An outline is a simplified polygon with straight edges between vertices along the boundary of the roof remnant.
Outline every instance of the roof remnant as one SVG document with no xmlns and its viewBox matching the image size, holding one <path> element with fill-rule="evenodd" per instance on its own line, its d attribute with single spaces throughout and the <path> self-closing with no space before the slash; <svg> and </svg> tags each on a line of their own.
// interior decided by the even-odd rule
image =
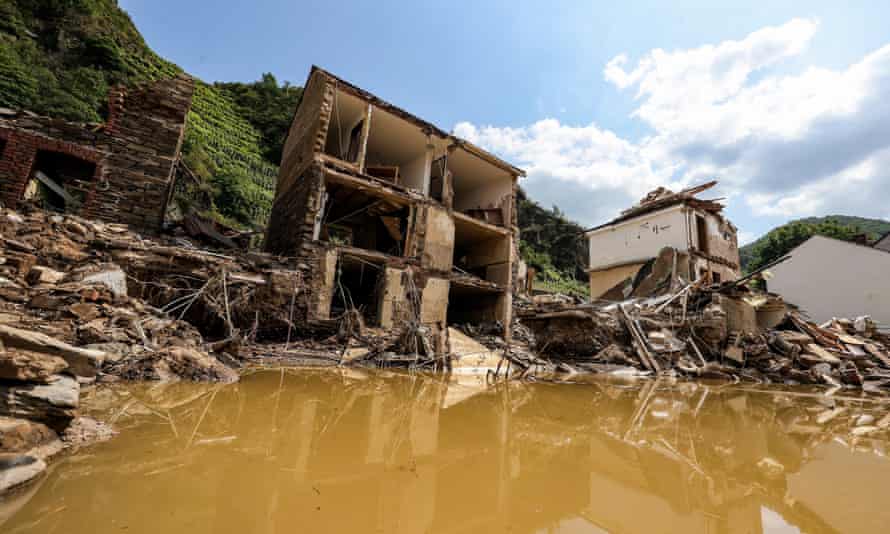
<svg viewBox="0 0 890 534">
<path fill-rule="evenodd" d="M 715 186 L 719 182 L 715 180 L 675 192 L 664 187 L 660 187 L 650 192 L 635 205 L 621 212 L 619 216 L 610 221 L 584 231 L 585 233 L 616 224 L 669 207 L 680 204 L 685 204 L 697 209 L 711 213 L 719 216 L 725 206 L 716 199 L 700 199 L 695 196 Z"/>
<path fill-rule="evenodd" d="M 395 105 L 390 103 L 367 91 L 317 66 L 313 65 L 307 78 L 306 86 L 308 86 L 308 80 L 317 72 L 335 81 L 338 87 L 371 104 L 381 109 L 413 124 L 429 134 L 451 141 L 454 146 L 461 148 L 482 159 L 492 164 L 502 168 L 515 175 L 522 177 L 526 176 L 526 172 L 478 146 L 462 138 L 446 132 L 435 125 L 416 116 Z"/>
</svg>

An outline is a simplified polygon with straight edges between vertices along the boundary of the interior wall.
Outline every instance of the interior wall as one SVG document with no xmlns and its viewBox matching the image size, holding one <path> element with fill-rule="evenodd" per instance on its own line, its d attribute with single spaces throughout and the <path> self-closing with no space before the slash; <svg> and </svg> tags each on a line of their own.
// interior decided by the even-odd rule
<svg viewBox="0 0 890 534">
<path fill-rule="evenodd" d="M 413 159 L 400 166 L 400 175 L 402 184 L 426 195 L 429 193 L 429 171 L 431 161 L 429 151 L 425 151 Z"/>
<path fill-rule="evenodd" d="M 336 91 L 325 143 L 325 153 L 350 163 L 357 163 L 359 149 L 357 143 L 361 143 L 360 126 L 364 121 L 367 109 L 364 102 L 342 91 Z M 353 133 L 358 132 L 357 136 Z"/>
<path fill-rule="evenodd" d="M 444 208 L 429 204 L 425 206 L 426 222 L 424 244 L 421 260 L 425 268 L 441 271 L 450 271 L 452 266 L 455 242 L 455 224 L 453 219 Z"/>
<path fill-rule="evenodd" d="M 428 151 L 429 138 L 418 126 L 374 106 L 372 113 L 368 137 L 365 167 L 379 166 L 398 167 L 399 175 L 399 184 L 413 189 L 424 194 L 428 193 L 429 162 Z"/>
<path fill-rule="evenodd" d="M 421 305 L 421 324 L 444 324 L 447 319 L 448 301 L 450 285 L 448 280 L 437 278 L 429 278 L 422 292 Z"/>
<path fill-rule="evenodd" d="M 509 198 L 512 193 L 512 181 L 509 179 L 496 179 L 484 184 L 469 190 L 461 189 L 458 184 L 461 177 L 455 177 L 454 209 L 463 212 L 473 209 L 488 209 L 500 207 L 505 198 Z"/>
<path fill-rule="evenodd" d="M 337 252 L 333 250 L 329 250 L 320 256 L 318 262 L 318 271 L 322 273 L 321 280 L 322 282 L 316 290 L 315 294 L 314 319 L 324 320 L 330 318 L 331 304 L 333 296 L 336 271 L 338 256 Z"/>
<path fill-rule="evenodd" d="M 707 233 L 708 249 L 710 254 L 717 256 L 738 265 L 740 261 L 738 248 L 737 233 L 735 229 L 725 220 L 713 214 L 705 213 L 704 215 L 706 223 Z"/>
<path fill-rule="evenodd" d="M 458 148 L 451 153 L 447 160 L 448 169 L 452 173 L 453 205 L 454 209 L 461 212 L 466 212 L 470 210 L 489 210 L 502 209 L 503 226 L 510 226 L 512 217 L 512 202 L 514 177 L 507 171 L 465 150 Z"/>
<path fill-rule="evenodd" d="M 509 285 L 510 253 L 511 241 L 509 236 L 490 237 L 482 240 L 469 242 L 463 240 L 456 233 L 454 249 L 454 264 L 462 270 L 488 281 L 502 285 Z"/>
<path fill-rule="evenodd" d="M 381 328 L 391 328 L 396 321 L 402 316 L 406 302 L 405 278 L 406 272 L 404 269 L 397 269 L 386 266 L 383 292 L 379 301 L 380 309 L 378 314 L 379 318 L 379 324 Z"/>
</svg>

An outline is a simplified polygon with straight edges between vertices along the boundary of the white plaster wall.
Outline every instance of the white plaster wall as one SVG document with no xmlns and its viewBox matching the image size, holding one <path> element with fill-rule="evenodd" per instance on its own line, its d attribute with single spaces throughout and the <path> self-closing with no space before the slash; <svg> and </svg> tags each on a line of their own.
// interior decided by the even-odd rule
<svg viewBox="0 0 890 534">
<path fill-rule="evenodd" d="M 413 159 L 401 165 L 399 170 L 401 183 L 406 186 L 412 188 L 421 193 L 427 194 L 426 178 L 429 174 L 428 167 L 430 160 L 426 150 Z"/>
<path fill-rule="evenodd" d="M 792 259 L 770 269 L 774 276 L 767 283 L 768 289 L 781 295 L 788 302 L 798 305 L 816 321 L 821 322 L 837 317 L 853 318 L 863 315 L 869 315 L 882 325 L 890 327 L 890 253 L 820 236 L 815 236 L 791 252 Z"/>
<path fill-rule="evenodd" d="M 687 251 L 688 244 L 686 218 L 681 204 L 667 209 L 642 216 L 615 226 L 601 229 L 588 234 L 590 261 L 589 265 L 591 269 L 604 268 L 624 263 L 645 261 L 656 256 L 662 247 L 671 246 L 681 251 Z"/>
<path fill-rule="evenodd" d="M 504 197 L 512 194 L 512 181 L 508 178 L 502 179 L 492 179 L 480 186 L 470 190 L 455 191 L 454 202 L 454 209 L 463 212 L 470 209 L 481 208 L 495 208 L 499 206 L 501 201 Z"/>
</svg>

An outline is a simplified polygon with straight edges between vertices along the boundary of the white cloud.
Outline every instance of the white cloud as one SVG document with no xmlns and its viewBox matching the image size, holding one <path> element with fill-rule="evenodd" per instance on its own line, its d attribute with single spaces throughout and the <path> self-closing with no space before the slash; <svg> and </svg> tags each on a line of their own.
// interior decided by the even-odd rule
<svg viewBox="0 0 890 534">
<path fill-rule="evenodd" d="M 549 118 L 521 128 L 480 127 L 467 123 L 458 124 L 455 132 L 496 152 L 529 170 L 527 186 L 533 197 L 542 196 L 567 207 L 566 212 L 586 223 L 600 222 L 657 185 L 682 186 L 716 177 L 736 205 L 747 207 L 751 215 L 791 217 L 827 213 L 842 213 L 887 216 L 881 200 L 890 186 L 890 97 L 890 45 L 880 48 L 844 69 L 834 70 L 812 66 L 795 73 L 782 72 L 783 62 L 804 52 L 818 30 L 818 21 L 797 18 L 783 25 L 760 29 L 743 38 L 679 51 L 652 50 L 633 63 L 625 53 L 614 57 L 604 68 L 605 79 L 620 90 L 634 93 L 637 106 L 632 115 L 651 128 L 651 134 L 634 142 L 594 125 L 571 126 Z M 587 194 L 587 205 L 575 197 Z"/>
</svg>

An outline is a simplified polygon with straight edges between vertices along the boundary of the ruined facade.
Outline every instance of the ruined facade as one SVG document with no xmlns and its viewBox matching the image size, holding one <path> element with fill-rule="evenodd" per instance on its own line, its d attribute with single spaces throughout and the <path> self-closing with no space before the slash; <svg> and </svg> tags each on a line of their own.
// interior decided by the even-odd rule
<svg viewBox="0 0 890 534">
<path fill-rule="evenodd" d="M 194 87 L 193 81 L 184 75 L 175 78 L 129 88 L 115 87 L 110 91 L 108 119 L 105 124 L 82 124 L 36 115 L 26 111 L 0 110 L 0 198 L 4 205 L 13 207 L 25 199 L 40 201 L 46 207 L 84 216 L 128 224 L 136 228 L 150 231 L 160 229 L 172 187 L 175 163 L 178 157 Z"/>
<path fill-rule="evenodd" d="M 509 333 L 518 231 L 515 206 L 517 179 L 523 172 L 492 155 L 316 67 L 312 68 L 286 142 L 264 248 L 269 252 L 293 257 L 311 267 L 313 294 L 306 313 L 309 321 L 332 321 L 349 309 L 359 309 L 367 325 L 389 328 L 416 321 L 441 331 L 447 323 L 500 323 Z"/>
<path fill-rule="evenodd" d="M 591 298 L 622 299 L 622 287 L 629 287 L 642 268 L 654 259 L 664 247 L 671 247 L 681 253 L 677 270 L 689 281 L 705 277 L 712 282 L 728 281 L 739 277 L 740 269 L 736 227 L 722 216 L 723 205 L 715 201 L 698 199 L 695 195 L 713 186 L 716 182 L 710 183 L 675 193 L 661 188 L 650 193 L 635 206 L 625 211 L 616 219 L 585 232 L 589 242 L 589 278 Z"/>
</svg>

